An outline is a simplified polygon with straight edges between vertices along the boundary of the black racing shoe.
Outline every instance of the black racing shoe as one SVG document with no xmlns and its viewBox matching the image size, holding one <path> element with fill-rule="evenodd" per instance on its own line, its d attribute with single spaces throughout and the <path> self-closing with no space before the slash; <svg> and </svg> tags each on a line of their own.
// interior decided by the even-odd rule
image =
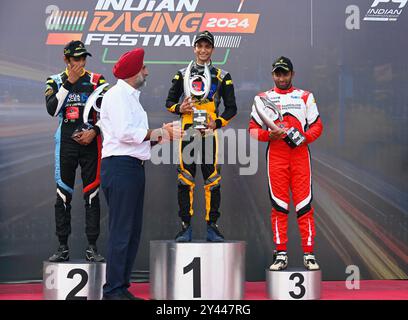
<svg viewBox="0 0 408 320">
<path fill-rule="evenodd" d="M 67 245 L 60 245 L 55 253 L 50 257 L 48 258 L 49 262 L 64 262 L 69 260 L 69 249 Z"/>
<path fill-rule="evenodd" d="M 224 242 L 224 237 L 221 233 L 218 228 L 218 225 L 214 222 L 210 222 L 212 223 L 207 224 L 207 241 L 212 242 Z"/>
<path fill-rule="evenodd" d="M 177 242 L 191 242 L 192 238 L 192 228 L 190 223 L 187 223 L 183 221 L 182 224 L 182 230 L 176 235 L 175 240 Z"/>
<path fill-rule="evenodd" d="M 94 245 L 89 245 L 87 249 L 86 250 L 86 260 L 90 262 L 105 262 L 105 261 L 104 257 L 97 252 L 97 247 Z"/>
</svg>

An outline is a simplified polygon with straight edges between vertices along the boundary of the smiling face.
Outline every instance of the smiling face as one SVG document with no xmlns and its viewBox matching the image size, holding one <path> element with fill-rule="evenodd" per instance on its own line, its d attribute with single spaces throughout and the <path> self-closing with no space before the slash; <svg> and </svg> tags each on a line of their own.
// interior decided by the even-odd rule
<svg viewBox="0 0 408 320">
<path fill-rule="evenodd" d="M 204 40 L 200 40 L 195 44 L 194 49 L 194 53 L 196 57 L 196 62 L 201 65 L 205 63 L 209 63 L 211 58 L 211 56 L 214 50 L 214 48 L 209 41 L 202 39 Z"/>
<path fill-rule="evenodd" d="M 272 77 L 275 84 L 278 89 L 285 90 L 289 89 L 292 85 L 292 80 L 294 76 L 294 71 L 287 71 L 280 68 L 272 72 Z"/>
</svg>

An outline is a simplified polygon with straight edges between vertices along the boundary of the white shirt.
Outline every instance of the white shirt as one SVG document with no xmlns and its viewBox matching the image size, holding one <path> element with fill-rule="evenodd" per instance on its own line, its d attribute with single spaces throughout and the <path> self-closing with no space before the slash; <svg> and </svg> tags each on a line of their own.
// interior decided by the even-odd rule
<svg viewBox="0 0 408 320">
<path fill-rule="evenodd" d="M 116 85 L 109 89 L 105 94 L 102 101 L 99 125 L 103 134 L 103 139 L 102 158 L 113 156 L 131 156 L 143 160 L 148 160 L 151 156 L 151 151 L 150 141 L 144 141 L 148 130 L 148 121 L 147 114 L 143 108 L 139 101 L 140 91 L 132 87 L 124 81 L 119 79 Z"/>
</svg>

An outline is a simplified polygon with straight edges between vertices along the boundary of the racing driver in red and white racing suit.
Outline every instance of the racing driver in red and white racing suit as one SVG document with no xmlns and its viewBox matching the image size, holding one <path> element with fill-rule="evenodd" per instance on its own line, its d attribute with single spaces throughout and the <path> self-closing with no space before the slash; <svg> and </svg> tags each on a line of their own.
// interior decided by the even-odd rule
<svg viewBox="0 0 408 320">
<path fill-rule="evenodd" d="M 272 77 L 276 86 L 265 92 L 258 94 L 258 96 L 266 96 L 278 106 L 283 117 L 283 121 L 279 121 L 278 117 L 271 109 L 265 109 L 266 114 L 278 125 L 275 129 L 263 129 L 264 124 L 253 105 L 249 127 L 250 135 L 260 141 L 268 142 L 267 155 L 267 169 L 270 195 L 272 203 L 271 223 L 276 250 L 274 254 L 274 261 L 270 267 L 271 271 L 284 270 L 288 266 L 287 245 L 287 233 L 289 206 L 289 188 L 292 192 L 292 197 L 297 215 L 297 219 L 304 256 L 303 261 L 307 270 L 318 270 L 319 266 L 313 253 L 315 233 L 314 212 L 312 205 L 312 194 L 311 161 L 308 145 L 314 141 L 321 135 L 323 128 L 313 93 L 293 87 L 292 80 L 294 74 L 292 62 L 287 57 L 280 57 L 272 64 Z M 284 139 L 286 135 L 286 130 L 292 127 L 296 128 L 306 139 L 297 147 L 290 146 Z M 255 103 L 261 100 L 255 99 Z"/>
</svg>

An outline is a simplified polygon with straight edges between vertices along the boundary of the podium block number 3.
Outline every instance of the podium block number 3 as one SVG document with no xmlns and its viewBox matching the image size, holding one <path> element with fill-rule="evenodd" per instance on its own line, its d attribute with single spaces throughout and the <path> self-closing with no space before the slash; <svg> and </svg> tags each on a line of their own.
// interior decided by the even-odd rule
<svg viewBox="0 0 408 320">
<path fill-rule="evenodd" d="M 82 269 L 77 268 L 69 271 L 67 278 L 72 279 L 73 279 L 75 275 L 79 274 L 81 276 L 81 280 L 80 283 L 71 290 L 66 297 L 66 300 L 87 300 L 87 296 L 76 296 L 76 294 L 82 290 L 84 288 L 88 281 L 88 275 L 86 271 Z"/>
<path fill-rule="evenodd" d="M 201 296 L 201 259 L 200 257 L 196 257 L 192 260 L 193 261 L 183 268 L 183 274 L 188 274 L 191 270 L 193 273 L 193 298 L 200 298 Z"/>
<path fill-rule="evenodd" d="M 289 293 L 292 298 L 296 299 L 300 299 L 304 296 L 306 292 L 306 288 L 303 286 L 304 280 L 305 280 L 303 275 L 300 273 L 292 273 L 289 278 L 290 280 L 294 280 L 297 278 L 298 281 L 295 283 L 295 287 L 297 287 L 301 290 L 300 291 L 298 294 L 293 291 L 290 291 Z"/>
</svg>

